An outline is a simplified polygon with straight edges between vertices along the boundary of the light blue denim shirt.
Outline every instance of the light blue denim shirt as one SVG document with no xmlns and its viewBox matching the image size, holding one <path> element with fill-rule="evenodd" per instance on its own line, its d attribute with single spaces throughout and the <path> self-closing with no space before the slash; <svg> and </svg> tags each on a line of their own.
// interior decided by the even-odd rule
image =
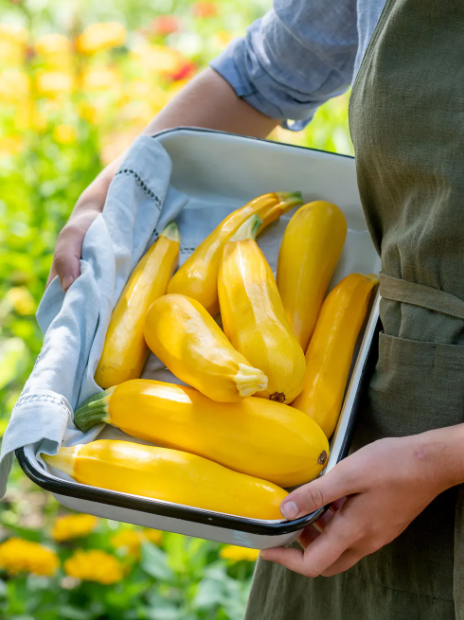
<svg viewBox="0 0 464 620">
<path fill-rule="evenodd" d="M 274 0 L 274 8 L 251 25 L 245 37 L 234 40 L 223 54 L 212 61 L 211 66 L 228 81 L 238 95 L 264 114 L 274 118 L 284 119 L 283 125 L 295 130 L 301 129 L 309 123 L 318 107 L 329 99 L 340 94 L 350 86 L 357 72 L 386 0 Z"/>
</svg>

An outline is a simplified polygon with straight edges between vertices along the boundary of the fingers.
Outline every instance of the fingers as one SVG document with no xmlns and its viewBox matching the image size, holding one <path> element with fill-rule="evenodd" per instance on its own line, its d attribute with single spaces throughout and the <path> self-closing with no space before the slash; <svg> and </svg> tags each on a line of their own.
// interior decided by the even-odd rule
<svg viewBox="0 0 464 620">
<path fill-rule="evenodd" d="M 77 278 L 80 274 L 80 265 L 79 261 L 81 256 L 82 245 L 85 234 L 82 230 L 71 226 L 63 228 L 58 238 L 55 250 L 53 265 L 57 275 L 58 275 L 63 291 L 67 291 L 71 285 Z"/>
<path fill-rule="evenodd" d="M 359 478 L 356 472 L 356 468 L 349 463 L 351 457 L 349 457 L 337 465 L 331 471 L 317 479 L 295 490 L 287 496 L 281 506 L 282 515 L 287 519 L 291 520 L 311 513 L 318 509 L 359 491 Z"/>
<path fill-rule="evenodd" d="M 347 517 L 345 509 L 334 513 L 328 513 L 316 523 L 320 529 L 320 533 L 311 527 L 306 528 L 299 538 L 305 552 L 294 553 L 296 549 L 276 549 L 266 550 L 262 555 L 263 559 L 273 561 L 308 577 L 315 577 L 320 575 L 329 576 L 345 570 L 354 564 L 366 554 L 371 552 L 363 542 L 364 533 L 361 528 L 355 514 Z"/>
<path fill-rule="evenodd" d="M 305 550 L 321 533 L 313 526 L 309 526 L 304 529 L 299 538 L 299 542 Z"/>
<path fill-rule="evenodd" d="M 304 552 L 301 550 L 293 548 L 281 548 L 268 549 L 261 551 L 261 558 L 268 561 L 271 561 L 284 566 L 290 570 L 298 573 L 305 574 L 304 569 Z"/>
<path fill-rule="evenodd" d="M 73 213 L 68 223 L 62 230 L 58 236 L 52 266 L 47 283 L 47 286 L 57 274 L 62 288 L 65 293 L 80 274 L 80 260 L 82 252 L 82 246 L 85 235 L 90 226 L 100 211 L 93 209 L 87 209 Z"/>
<path fill-rule="evenodd" d="M 334 565 L 349 547 L 349 542 L 343 534 L 339 532 L 329 536 L 326 532 L 318 535 L 316 531 L 314 539 L 314 534 L 307 533 L 303 539 L 305 548 L 304 552 L 300 550 L 292 548 L 281 548 L 269 549 L 261 552 L 261 557 L 265 560 L 269 560 L 284 566 L 290 570 L 297 572 L 311 578 L 317 577 Z"/>
<path fill-rule="evenodd" d="M 52 266 L 47 280 L 45 288 L 49 288 L 48 287 L 51 282 L 56 276 L 57 275 L 54 263 L 52 263 Z"/>
<path fill-rule="evenodd" d="M 325 528 L 326 525 L 331 519 L 334 515 L 334 513 L 329 509 L 316 521 L 313 524 L 313 526 L 317 531 L 322 532 Z"/>
<path fill-rule="evenodd" d="M 348 497 L 344 497 L 342 498 L 341 498 L 332 503 L 330 507 L 333 512 L 335 512 L 341 509 L 344 503 L 346 502 L 347 498 Z"/>
</svg>

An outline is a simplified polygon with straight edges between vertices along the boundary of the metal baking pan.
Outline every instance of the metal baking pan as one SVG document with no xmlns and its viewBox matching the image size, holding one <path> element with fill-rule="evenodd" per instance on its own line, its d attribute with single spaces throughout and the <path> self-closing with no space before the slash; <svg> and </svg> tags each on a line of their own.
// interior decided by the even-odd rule
<svg viewBox="0 0 464 620">
<path fill-rule="evenodd" d="M 342 209 L 348 221 L 347 241 L 330 287 L 352 272 L 376 273 L 380 270 L 380 262 L 369 236 L 358 193 L 353 158 L 315 150 L 212 131 L 190 128 L 181 128 L 164 132 L 156 136 L 170 154 L 173 164 L 173 185 L 190 196 L 189 203 L 178 219 L 182 239 L 180 263 L 184 261 L 202 239 L 195 230 L 195 222 L 200 215 L 210 223 L 211 230 L 230 212 L 260 194 L 272 191 L 302 191 L 305 202 L 320 199 L 332 201 Z M 261 549 L 290 544 L 298 537 L 302 529 L 320 517 L 325 508 L 297 520 L 266 521 L 239 517 L 79 484 L 65 476 L 47 469 L 37 458 L 32 445 L 16 451 L 19 463 L 28 477 L 38 485 L 51 492 L 60 503 L 69 508 L 105 518 L 226 543 Z M 379 296 L 377 292 L 357 344 L 340 419 L 330 444 L 331 454 L 323 475 L 348 454 L 357 411 L 362 405 L 362 398 L 375 362 L 379 325 Z M 282 217 L 260 236 L 259 244 L 271 265 L 275 270 L 280 241 L 291 216 L 291 212 Z M 148 359 L 143 377 L 177 381 L 153 359 Z M 116 430 L 104 430 L 105 435 L 134 441 Z"/>
</svg>

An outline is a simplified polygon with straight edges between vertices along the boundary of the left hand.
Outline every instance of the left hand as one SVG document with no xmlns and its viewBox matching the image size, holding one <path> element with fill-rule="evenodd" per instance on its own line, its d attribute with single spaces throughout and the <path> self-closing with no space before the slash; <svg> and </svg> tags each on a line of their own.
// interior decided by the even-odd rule
<svg viewBox="0 0 464 620">
<path fill-rule="evenodd" d="M 382 439 L 366 446 L 343 460 L 325 475 L 290 493 L 281 505 L 282 514 L 289 519 L 300 517 L 328 504 L 333 507 L 318 522 L 304 530 L 299 540 L 305 551 L 292 548 L 276 548 L 262 551 L 260 557 L 280 564 L 307 577 L 332 576 L 347 570 L 365 556 L 374 552 L 399 536 L 439 493 L 459 482 L 460 472 L 453 471 L 452 455 L 456 452 L 448 443 L 449 431 L 458 426 L 409 437 Z"/>
</svg>

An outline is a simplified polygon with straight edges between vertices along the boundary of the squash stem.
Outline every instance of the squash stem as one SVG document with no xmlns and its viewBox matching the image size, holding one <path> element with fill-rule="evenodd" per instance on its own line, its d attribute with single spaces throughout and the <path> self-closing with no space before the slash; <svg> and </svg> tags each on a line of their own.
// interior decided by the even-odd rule
<svg viewBox="0 0 464 620">
<path fill-rule="evenodd" d="M 302 193 L 298 191 L 292 192 L 276 192 L 276 196 L 278 197 L 280 201 L 279 206 L 285 214 L 287 212 L 292 208 L 302 206 L 304 201 L 303 200 Z"/>
<path fill-rule="evenodd" d="M 95 395 L 84 401 L 80 407 L 74 412 L 74 422 L 77 427 L 84 432 L 86 432 L 96 425 L 103 422 L 107 422 L 109 415 L 109 399 L 116 387 L 112 387 L 99 394 Z"/>
<path fill-rule="evenodd" d="M 234 377 L 235 382 L 240 395 L 240 396 L 245 397 L 251 396 L 254 393 L 263 391 L 267 388 L 268 380 L 265 374 L 261 370 L 239 363 L 239 370 Z"/>
<path fill-rule="evenodd" d="M 161 233 L 160 236 L 162 236 L 173 242 L 180 243 L 180 235 L 177 224 L 174 222 L 172 222 L 166 226 Z"/>
<path fill-rule="evenodd" d="M 245 240 L 250 239 L 255 239 L 260 228 L 262 224 L 262 219 L 256 214 L 254 214 L 244 222 L 230 239 L 230 242 Z"/>
</svg>

